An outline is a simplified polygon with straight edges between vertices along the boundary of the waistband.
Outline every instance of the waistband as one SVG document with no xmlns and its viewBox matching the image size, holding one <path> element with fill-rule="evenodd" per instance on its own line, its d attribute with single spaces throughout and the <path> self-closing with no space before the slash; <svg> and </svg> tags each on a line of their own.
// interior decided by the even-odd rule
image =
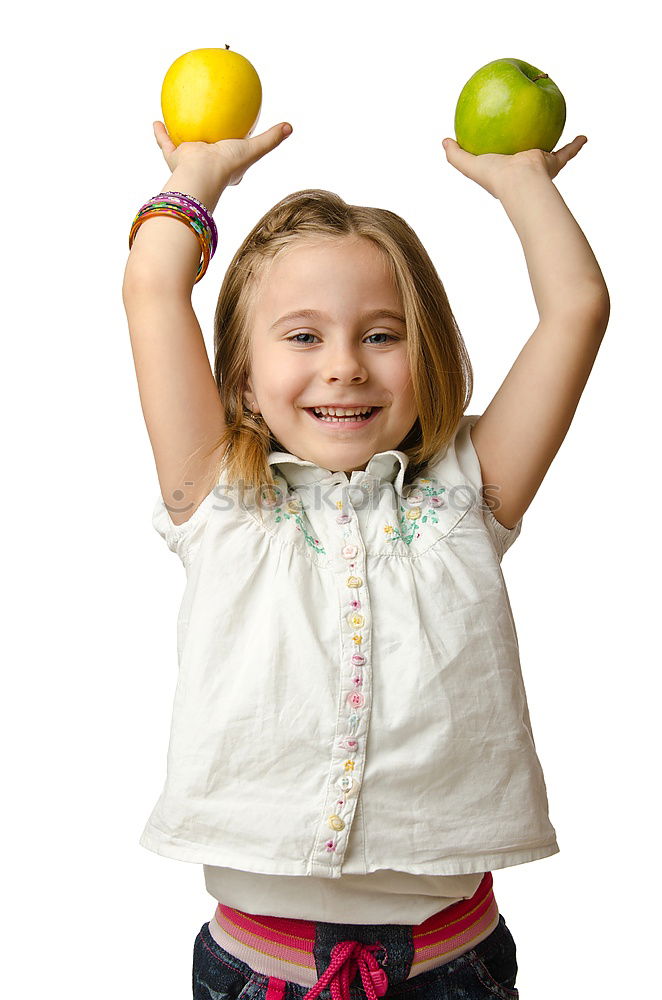
<svg viewBox="0 0 662 1000">
<path fill-rule="evenodd" d="M 444 908 L 418 925 L 380 924 L 343 924 L 250 914 L 219 902 L 209 926 L 210 934 L 222 948 L 258 972 L 269 977 L 266 1000 L 282 1000 L 287 981 L 309 987 L 303 1000 L 314 1000 L 324 991 L 323 1000 L 330 995 L 333 1000 L 349 1000 L 349 985 L 358 973 L 368 1000 L 382 996 L 389 987 L 448 962 L 474 947 L 497 927 L 499 917 L 491 872 L 486 872 L 474 895 Z"/>
</svg>

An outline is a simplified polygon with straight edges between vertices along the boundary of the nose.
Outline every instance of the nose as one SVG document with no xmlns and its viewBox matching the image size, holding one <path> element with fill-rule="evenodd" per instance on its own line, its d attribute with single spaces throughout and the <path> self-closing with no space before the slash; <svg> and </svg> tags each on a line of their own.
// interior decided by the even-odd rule
<svg viewBox="0 0 662 1000">
<path fill-rule="evenodd" d="M 338 346 L 324 359 L 322 375 L 326 381 L 338 381 L 352 383 L 365 381 L 368 372 L 360 359 L 357 351 L 352 346 Z"/>
</svg>

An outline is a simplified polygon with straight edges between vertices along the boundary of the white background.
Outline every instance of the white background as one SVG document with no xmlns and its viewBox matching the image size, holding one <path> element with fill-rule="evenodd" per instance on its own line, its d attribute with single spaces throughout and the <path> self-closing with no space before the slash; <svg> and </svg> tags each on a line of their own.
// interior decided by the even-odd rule
<svg viewBox="0 0 662 1000">
<path fill-rule="evenodd" d="M 567 99 L 567 122 L 559 146 L 584 133 L 589 142 L 554 181 L 594 249 L 612 296 L 610 325 L 569 433 L 524 519 L 522 534 L 504 560 L 534 731 L 561 851 L 551 858 L 493 873 L 497 901 L 517 942 L 521 996 L 527 1000 L 651 995 L 659 924 L 659 537 L 660 133 L 657 37 L 641 2 L 610 15 L 602 3 L 391 3 L 198 3 L 189 8 L 170 2 L 14 5 L 3 34 L 3 243 L 4 572 L 6 588 L 2 714 L 3 987 L 6 996 L 189 998 L 193 940 L 216 903 L 205 891 L 201 866 L 170 861 L 139 848 L 138 837 L 162 786 L 176 673 L 175 621 L 185 573 L 149 523 L 159 487 L 139 401 L 121 292 L 131 220 L 170 175 L 153 135 L 164 74 L 176 57 L 194 48 L 229 45 L 252 61 L 264 85 L 259 131 L 287 119 L 295 133 L 223 195 L 216 211 L 220 248 L 192 299 L 211 352 L 213 311 L 225 267 L 251 225 L 284 194 L 307 187 L 329 188 L 351 202 L 391 208 L 416 230 L 437 266 L 472 357 L 476 388 L 467 412 L 482 413 L 538 321 L 521 245 L 501 204 L 447 163 L 440 141 L 453 133 L 454 106 L 467 77 L 494 58 L 521 58 L 547 71 Z"/>
</svg>

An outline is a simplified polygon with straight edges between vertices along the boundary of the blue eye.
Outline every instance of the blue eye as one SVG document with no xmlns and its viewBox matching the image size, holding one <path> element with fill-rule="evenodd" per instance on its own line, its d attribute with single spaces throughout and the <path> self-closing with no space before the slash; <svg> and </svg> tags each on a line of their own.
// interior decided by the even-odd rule
<svg viewBox="0 0 662 1000">
<path fill-rule="evenodd" d="M 286 338 L 287 341 L 298 343 L 303 346 L 307 346 L 307 344 L 297 339 L 300 337 L 316 337 L 312 334 L 303 332 Z M 392 340 L 398 340 L 399 338 L 387 333 L 383 332 L 381 333 L 371 334 L 368 339 L 375 337 L 386 337 Z M 383 346 L 378 344 L 374 346 Z"/>
<path fill-rule="evenodd" d="M 300 343 L 303 343 L 296 338 L 306 336 L 310 337 L 315 336 L 309 333 L 301 333 L 295 335 L 291 337 L 285 338 L 289 341 Z"/>
<path fill-rule="evenodd" d="M 378 333 L 370 335 L 370 337 L 387 337 L 392 340 L 397 340 L 398 338 L 386 333 Z"/>
</svg>

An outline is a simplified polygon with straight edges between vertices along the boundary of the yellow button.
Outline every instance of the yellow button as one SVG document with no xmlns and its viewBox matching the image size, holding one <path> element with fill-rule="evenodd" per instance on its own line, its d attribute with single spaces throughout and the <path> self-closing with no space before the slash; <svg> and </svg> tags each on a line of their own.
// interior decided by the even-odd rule
<svg viewBox="0 0 662 1000">
<path fill-rule="evenodd" d="M 363 585 L 363 581 L 360 577 L 350 576 L 346 582 L 348 587 L 353 588 L 358 588 Z"/>
<path fill-rule="evenodd" d="M 332 815 L 328 817 L 328 826 L 332 829 L 336 831 L 340 831 L 344 829 L 345 825 L 344 821 L 336 814 L 332 814 Z"/>
<path fill-rule="evenodd" d="M 348 615 L 348 620 L 349 624 L 355 627 L 361 627 L 365 621 L 364 616 L 355 612 L 353 612 Z"/>
</svg>

